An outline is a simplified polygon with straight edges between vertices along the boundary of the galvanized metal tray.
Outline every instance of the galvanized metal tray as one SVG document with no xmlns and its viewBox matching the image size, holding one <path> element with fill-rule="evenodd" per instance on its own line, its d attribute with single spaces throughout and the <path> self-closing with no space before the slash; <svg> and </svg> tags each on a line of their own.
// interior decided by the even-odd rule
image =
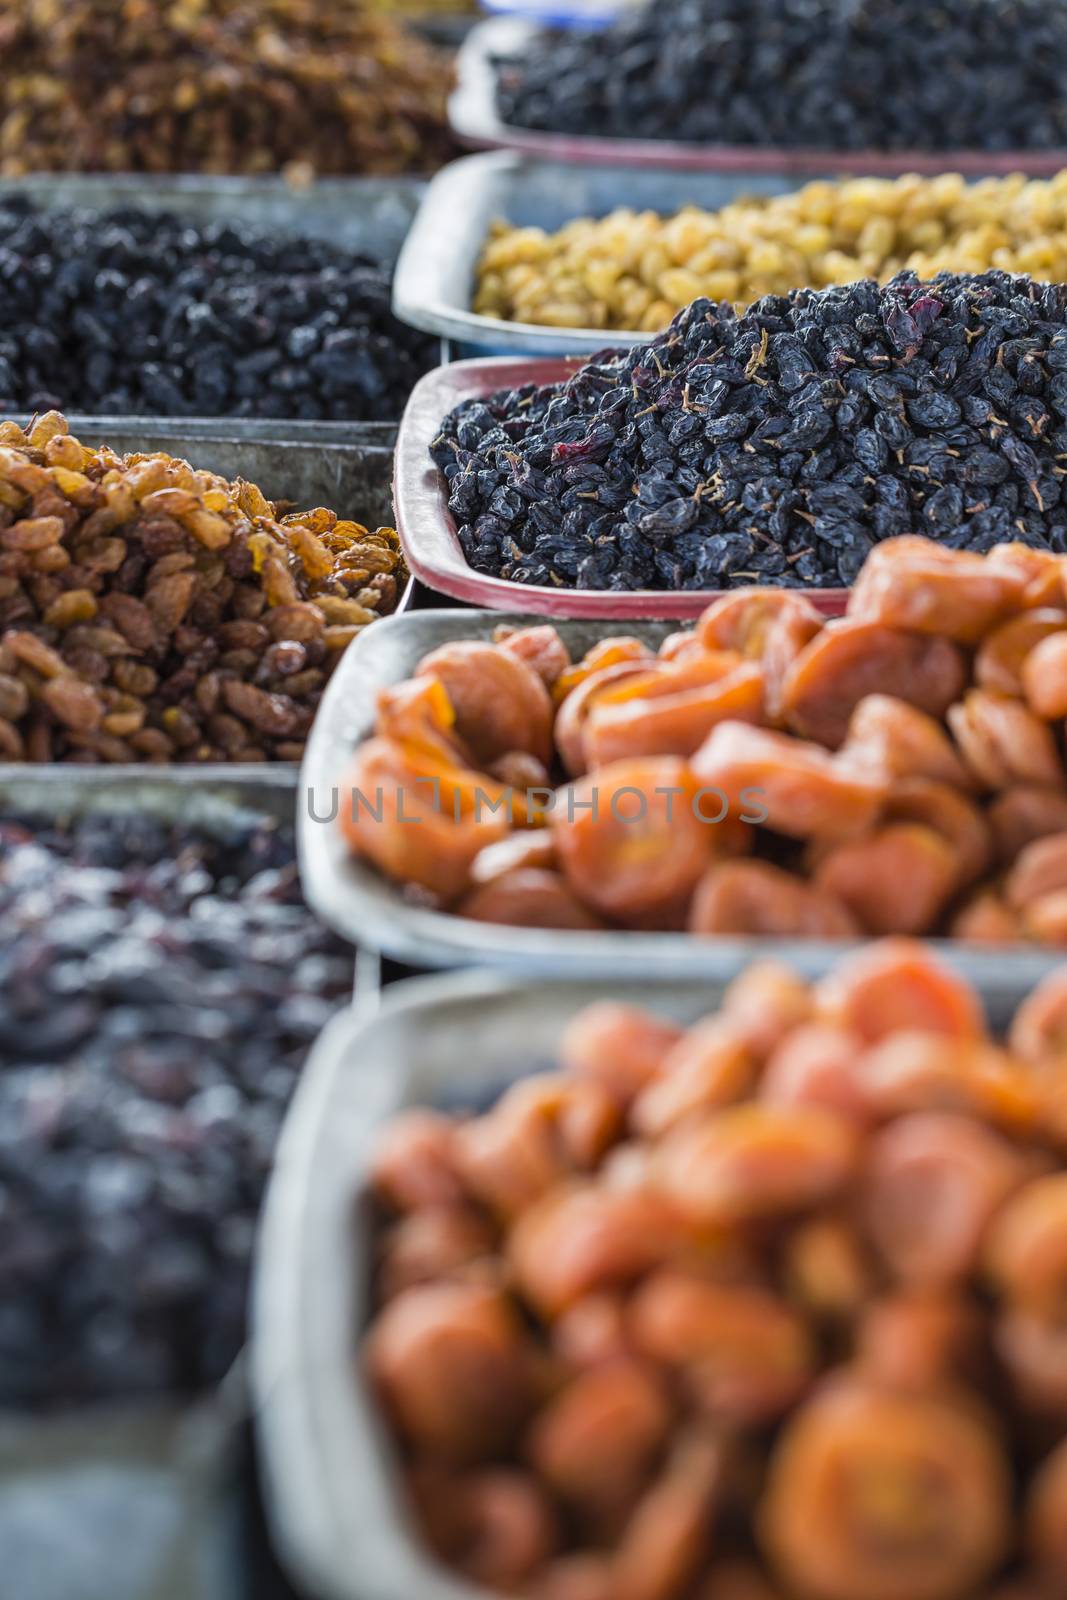
<svg viewBox="0 0 1067 1600">
<path fill-rule="evenodd" d="M 392 525 L 391 474 L 394 456 L 387 430 L 361 430 L 338 423 L 329 435 L 321 436 L 325 425 L 276 422 L 200 423 L 184 419 L 96 418 L 73 414 L 68 417 L 72 433 L 87 444 L 106 442 L 125 452 L 164 450 L 189 461 L 196 467 L 256 482 L 270 498 L 290 500 L 301 509 L 323 504 L 371 525 Z M 63 783 L 78 775 L 96 772 L 127 783 L 141 780 L 147 773 L 186 774 L 188 781 L 210 784 L 229 781 L 236 773 L 283 775 L 292 784 L 297 770 L 295 762 L 237 768 L 224 764 L 182 768 L 162 768 L 148 764 L 120 765 L 97 769 L 64 763 L 34 768 L 21 763 L 0 763 L 0 783 L 33 772 L 55 772 Z M 411 605 L 415 581 L 409 577 L 398 599 L 398 613 Z M 343 435 L 356 436 L 350 443 Z"/>
<path fill-rule="evenodd" d="M 302 509 L 324 504 L 369 526 L 392 524 L 391 478 L 396 430 L 392 425 L 306 422 L 293 422 L 282 419 L 154 419 L 65 413 L 72 433 L 87 445 L 107 444 L 123 453 L 162 450 L 189 461 L 193 467 L 255 482 L 270 499 L 286 499 Z M 15 414 L 26 422 L 25 408 Z"/>
<path fill-rule="evenodd" d="M 774 172 L 808 176 L 852 174 L 891 176 L 907 173 L 935 174 L 952 170 L 975 177 L 1022 172 L 1032 176 L 1052 176 L 1067 164 L 1067 150 L 988 152 L 967 150 L 867 151 L 837 151 L 824 149 L 702 144 L 658 139 L 624 139 L 543 132 L 504 123 L 496 111 L 494 57 L 526 54 L 539 30 L 533 23 L 515 18 L 496 18 L 475 28 L 466 39 L 457 59 L 458 82 L 449 103 L 450 124 L 458 139 L 473 147 L 509 148 L 529 155 L 562 162 L 598 162 L 736 173 Z"/>
<path fill-rule="evenodd" d="M 250 177 L 153 174 L 84 174 L 70 173 L 0 179 L 0 197 L 22 193 L 43 206 L 96 210 L 129 205 L 154 212 L 173 211 L 198 223 L 227 222 L 330 241 L 386 262 L 394 260 L 417 208 L 426 181 L 420 178 L 320 178 L 305 189 L 298 189 L 280 177 Z"/>
<path fill-rule="evenodd" d="M 496 319 L 471 311 L 477 264 L 492 223 L 501 219 L 520 227 L 540 227 L 552 233 L 579 216 L 601 217 L 622 206 L 668 214 L 690 204 L 714 210 L 744 195 L 770 195 L 795 188 L 800 180 L 786 173 L 737 174 L 680 170 L 554 164 L 502 151 L 466 156 L 442 169 L 431 181 L 400 254 L 394 278 L 393 309 L 398 318 L 449 343 L 449 356 L 525 354 L 543 357 L 575 355 L 648 342 L 649 333 L 589 328 L 563 329 Z"/>
<path fill-rule="evenodd" d="M 409 677 L 420 659 L 433 648 L 457 639 L 490 640 L 498 626 L 529 624 L 529 615 L 430 610 L 384 620 L 350 647 L 329 685 L 308 743 L 299 781 L 297 837 L 304 896 L 314 911 L 341 935 L 414 967 L 495 966 L 528 976 L 611 980 L 678 979 L 726 980 L 759 954 L 779 956 L 810 977 L 824 973 L 853 942 L 710 937 L 673 933 L 548 931 L 483 923 L 424 907 L 348 852 L 337 824 L 344 776 L 354 750 L 373 732 L 377 692 Z M 980 946 L 933 939 L 930 946 L 986 993 L 1019 992 L 1064 960 L 1063 952 L 1024 946 Z M 556 625 L 575 658 L 615 628 L 601 623 L 570 620 Z M 642 622 L 626 628 L 655 647 L 671 629 L 670 624 Z"/>
<path fill-rule="evenodd" d="M 373 1254 L 364 1190 L 371 1154 L 382 1125 L 408 1104 L 475 1105 L 510 1079 L 553 1063 L 562 1027 L 584 1004 L 607 997 L 645 1005 L 686 1024 L 714 1010 L 722 992 L 719 983 L 626 981 L 622 976 L 592 982 L 512 983 L 499 976 L 471 973 L 393 985 L 377 1010 L 366 1006 L 337 1017 L 321 1035 L 310 1056 L 283 1130 L 259 1236 L 252 1319 L 252 1378 L 269 1509 L 279 1550 L 298 1581 L 324 1600 L 475 1600 L 477 1592 L 436 1567 L 415 1542 L 400 1494 L 395 1461 L 355 1356 L 366 1320 Z M 992 1023 L 1006 1023 L 1015 996 L 1002 985 L 985 995 Z"/>
<path fill-rule="evenodd" d="M 469 565 L 448 507 L 446 481 L 430 457 L 430 446 L 447 414 L 462 401 L 529 384 L 542 385 L 563 381 L 573 373 L 578 361 L 556 358 L 542 360 L 493 358 L 452 363 L 426 374 L 413 389 L 400 426 L 395 459 L 394 498 L 398 528 L 410 570 L 428 587 L 469 604 L 527 611 L 554 618 L 572 617 L 693 619 L 699 615 L 722 590 L 586 590 L 522 584 L 478 572 Z M 847 589 L 813 589 L 803 591 L 816 607 L 830 615 L 841 614 L 847 601 Z"/>
<path fill-rule="evenodd" d="M 0 764 L 0 817 L 36 819 L 60 824 L 91 815 L 118 817 L 148 814 L 164 822 L 177 822 L 212 835 L 237 818 L 265 817 L 287 825 L 294 821 L 298 771 L 294 763 L 187 766 L 95 767 L 56 763 L 37 765 Z"/>
<path fill-rule="evenodd" d="M 4 1584 L 7 1594 L 48 1600 L 233 1600 L 234 1557 L 231 1497 L 237 1464 L 235 1421 L 222 1397 L 214 1396 L 193 1405 L 153 1400 L 121 1406 L 92 1406 L 45 1416 L 0 1414 L 0 1546 L 4 1555 Z"/>
</svg>

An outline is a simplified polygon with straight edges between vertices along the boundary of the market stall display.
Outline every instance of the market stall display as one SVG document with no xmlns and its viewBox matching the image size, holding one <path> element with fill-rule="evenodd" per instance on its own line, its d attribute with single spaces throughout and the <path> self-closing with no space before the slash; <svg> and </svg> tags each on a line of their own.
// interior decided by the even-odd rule
<svg viewBox="0 0 1067 1600">
<path fill-rule="evenodd" d="M 405 572 L 393 529 L 369 530 L 323 506 L 300 513 L 268 501 L 256 485 L 201 472 L 163 452 L 120 456 L 105 445 L 87 447 L 71 436 L 61 415 L 49 412 L 25 431 L 14 422 L 0 424 L 0 745 L 5 761 L 178 762 L 297 760 L 322 690 L 342 650 L 367 623 L 395 608 Z"/>
<path fill-rule="evenodd" d="M 0 7 L 0 174 L 17 175 L 40 170 L 249 173 L 287 171 L 298 181 L 319 174 L 395 173 L 432 170 L 453 152 L 444 112 L 452 75 L 449 58 L 391 17 L 376 15 L 354 0 L 187 0 L 176 5 L 155 0 L 117 7 L 108 0 L 5 0 Z"/>
<path fill-rule="evenodd" d="M 133 205 L 97 212 L 40 206 L 17 195 L 0 192 L 0 273 L 5 317 L 0 325 L 0 402 L 41 411 L 60 407 L 129 416 L 209 416 L 396 421 L 413 384 L 433 362 L 433 342 L 398 323 L 391 312 L 389 270 L 352 249 L 282 231 L 270 232 L 220 221 L 198 226 L 186 215 L 144 211 Z"/>
<path fill-rule="evenodd" d="M 942 276 L 925 283 L 904 272 L 882 288 L 872 281 L 765 298 L 739 317 L 731 306 L 696 300 L 652 344 L 590 362 L 563 383 L 520 387 L 467 400 L 444 420 L 431 452 L 448 485 L 448 508 L 469 567 L 519 584 L 591 590 L 714 590 L 768 582 L 801 589 L 849 585 L 878 540 L 915 531 L 976 551 L 1015 537 L 1040 548 L 1062 549 L 1067 525 L 1060 503 L 1064 426 L 1061 362 L 1067 364 L 1067 290 L 1004 272 Z"/>
<path fill-rule="evenodd" d="M 203 1391 L 220 1380 L 241 1349 L 255 1221 L 278 1130 L 310 1042 L 351 991 L 351 957 L 310 915 L 301 901 L 293 851 L 290 787 L 184 785 L 159 777 L 110 788 L 86 775 L 50 788 L 29 778 L 0 786 L 0 911 L 6 935 L 0 957 L 0 1088 L 6 1133 L 0 1145 L 0 1255 L 3 1261 L 4 1312 L 0 1359 L 0 1406 L 20 1408 Z"/>
<path fill-rule="evenodd" d="M 356 1404 L 337 1393 L 331 1459 L 361 1459 L 363 1472 L 345 1477 L 358 1526 L 387 1503 L 365 1435 L 374 1401 L 392 1428 L 398 1481 L 428 1550 L 472 1589 L 544 1599 L 794 1594 L 849 1600 L 861 1593 L 946 1599 L 1058 1592 L 1065 1578 L 1064 1339 L 1058 1315 L 1067 1206 L 1058 1064 L 1064 1048 L 1067 984 L 1062 970 L 1019 1002 L 1001 1043 L 992 1035 L 976 992 L 914 944 L 890 941 L 851 956 L 813 987 L 780 965 L 754 965 L 694 1024 L 695 997 L 652 997 L 643 1011 L 621 994 L 576 1013 L 558 987 L 544 993 L 487 989 L 480 994 L 499 1077 L 481 1040 L 462 1050 L 460 1026 L 479 997 L 458 986 L 424 994 L 420 1010 L 446 1034 L 425 1066 L 402 1008 L 376 1030 L 416 1054 L 392 1061 L 401 1084 L 390 1096 L 380 1050 L 365 1029 L 370 1086 L 340 1053 L 318 1077 L 318 1103 L 301 1106 L 303 1192 L 330 1238 L 352 1213 L 350 1185 L 366 1185 L 380 1206 L 378 1231 L 357 1246 L 373 1277 Z M 288 1335 L 285 1350 L 318 1402 L 353 1379 L 331 1354 L 342 1327 L 331 1307 L 326 1381 L 308 1371 L 309 1350 Z M 418 1569 L 378 1531 L 382 1595 L 394 1600 Z M 359 1153 L 347 1162 L 326 1127 L 342 1108 Z M 427 1568 L 421 1592 L 458 1594 Z M 311 1240 L 290 1225 L 286 1242 L 306 1252 Z M 458 1083 L 445 1072 L 449 1040 Z"/>
<path fill-rule="evenodd" d="M 969 183 L 957 172 L 931 178 L 821 180 L 775 196 L 743 196 L 712 212 L 690 204 L 670 215 L 623 206 L 602 217 L 577 216 L 555 232 L 496 219 L 477 263 L 471 308 L 479 315 L 525 324 L 656 333 L 694 299 L 731 300 L 738 311 L 764 296 L 873 278 L 883 282 L 908 268 L 925 280 L 940 272 L 979 273 L 995 268 L 1059 282 L 1067 275 L 1067 172 L 1049 180 L 1029 180 L 1020 174 Z"/>
<path fill-rule="evenodd" d="M 996 1600 L 1059 1600 L 1067 1593 L 1064 1304 L 1067 1012 L 1067 142 L 1067 0 L 634 0 L 615 21 L 594 6 L 485 0 L 510 16 L 474 25 L 472 0 L 0 0 L 0 1537 L 20 1586 L 63 1600 L 81 1567 L 94 1594 L 254 1591 L 275 1600 L 254 1521 L 215 1548 L 224 1477 L 257 1434 L 271 1536 L 302 1600 Z M 175 1432 L 133 1499 L 119 1441 L 165 1418 Z M 508 153 L 448 163 L 465 141 L 554 155 L 554 167 Z M 498 967 L 411 983 L 396 965 Z M 466 343 L 509 359 L 453 363 Z M 110 1530 L 137 1508 L 129 1553 Z M 491 609 L 434 609 L 433 591 Z"/>
<path fill-rule="evenodd" d="M 694 631 L 668 634 L 656 651 L 640 637 L 606 633 L 577 660 L 552 626 L 502 627 L 493 638 L 466 639 L 462 623 L 405 678 L 378 691 L 376 718 L 353 753 L 334 751 L 335 823 L 352 852 L 421 900 L 465 919 L 584 933 L 613 930 L 839 940 L 884 933 L 940 934 L 982 943 L 1065 942 L 1067 791 L 1062 742 L 1067 626 L 1065 559 L 1009 543 L 982 557 L 903 537 L 870 556 L 841 619 L 827 621 L 799 595 L 754 588 L 713 603 Z"/>
<path fill-rule="evenodd" d="M 718 146 L 797 148 L 835 152 L 1063 150 L 1067 145 L 1067 107 L 1062 88 L 1067 59 L 1067 6 L 1057 0 L 947 0 L 934 10 L 923 0 L 815 0 L 800 7 L 787 0 L 656 0 L 604 30 L 549 32 L 535 36 L 520 56 L 497 60 L 496 107 L 504 125 L 579 136 L 673 141 Z"/>
</svg>

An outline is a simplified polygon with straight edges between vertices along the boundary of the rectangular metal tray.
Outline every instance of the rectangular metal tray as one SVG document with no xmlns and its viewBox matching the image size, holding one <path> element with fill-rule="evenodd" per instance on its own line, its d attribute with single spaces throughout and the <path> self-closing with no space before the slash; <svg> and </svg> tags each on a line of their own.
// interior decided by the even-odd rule
<svg viewBox="0 0 1067 1600">
<path fill-rule="evenodd" d="M 326 425 L 263 421 L 201 423 L 184 419 L 96 418 L 73 414 L 68 417 L 72 433 L 87 444 L 105 442 L 124 452 L 163 450 L 189 461 L 195 467 L 255 482 L 270 498 L 292 500 L 301 510 L 324 504 L 369 525 L 392 525 L 391 475 L 394 455 L 389 429 L 361 429 L 345 424 L 334 424 L 329 435 L 322 435 Z M 33 768 L 23 763 L 0 763 L 0 782 L 32 772 L 55 772 L 65 781 L 78 774 L 98 771 L 130 783 L 147 773 L 185 773 L 206 783 L 226 781 L 236 772 L 255 774 L 288 774 L 295 781 L 296 763 L 277 763 L 236 768 L 226 765 L 162 768 L 148 764 L 120 765 L 97 769 L 64 763 Z M 411 605 L 415 582 L 410 576 L 398 599 L 397 613 Z"/>
<path fill-rule="evenodd" d="M 554 1063 L 561 1028 L 585 1004 L 608 997 L 646 1006 L 688 1024 L 714 1010 L 722 991 L 718 982 L 632 981 L 513 983 L 498 975 L 468 974 L 408 981 L 388 990 L 380 1006 L 354 1009 L 332 1021 L 314 1046 L 283 1130 L 259 1234 L 252 1320 L 252 1379 L 269 1508 L 279 1549 L 299 1583 L 325 1600 L 477 1600 L 477 1592 L 437 1567 L 415 1543 L 400 1495 L 394 1457 L 355 1357 L 366 1320 L 373 1253 L 368 1207 L 361 1203 L 376 1138 L 384 1123 L 406 1105 L 477 1103 L 508 1080 Z M 993 1023 L 1005 1022 L 1014 996 L 1003 985 L 985 995 Z"/>
<path fill-rule="evenodd" d="M 541 132 L 503 123 L 495 109 L 493 56 L 524 54 L 539 30 L 530 22 L 514 18 L 495 18 L 471 30 L 457 57 L 458 82 L 449 102 L 449 119 L 456 137 L 471 147 L 507 148 L 547 160 L 743 173 L 768 172 L 813 176 L 852 174 L 892 176 L 915 172 L 929 174 L 951 171 L 978 176 L 1023 172 L 1030 176 L 1052 176 L 1067 164 L 1067 151 L 836 151 L 824 149 L 710 145 L 655 139 L 626 139 Z"/>
<path fill-rule="evenodd" d="M 492 223 L 501 219 L 520 227 L 540 227 L 552 233 L 579 216 L 601 217 L 622 206 L 668 215 L 689 204 L 714 210 L 743 195 L 771 195 L 796 188 L 800 179 L 785 173 L 742 174 L 623 167 L 616 165 L 558 165 L 500 151 L 467 156 L 442 169 L 430 182 L 398 260 L 394 279 L 393 310 L 401 320 L 455 344 L 457 356 L 525 353 L 541 357 L 591 354 L 609 347 L 625 348 L 648 341 L 648 333 L 589 328 L 563 329 L 499 320 L 471 311 L 477 264 Z"/>
<path fill-rule="evenodd" d="M 389 263 L 395 259 L 425 188 L 425 178 L 320 178 L 306 189 L 296 189 L 282 178 L 153 174 L 69 174 L 32 174 L 25 177 L 0 179 L 0 197 L 23 193 L 43 206 L 97 210 L 131 205 L 154 212 L 173 211 L 198 223 L 227 221 L 263 229 L 327 240 Z"/>
<path fill-rule="evenodd" d="M 583 979 L 729 979 L 758 954 L 782 957 L 808 976 L 821 975 L 852 942 L 706 937 L 669 933 L 549 931 L 482 923 L 418 905 L 369 865 L 349 854 L 332 813 L 352 753 L 373 731 L 378 690 L 407 679 L 426 652 L 456 639 L 491 640 L 497 626 L 529 624 L 529 615 L 430 610 L 384 620 L 352 644 L 330 682 L 310 736 L 300 774 L 296 825 L 304 896 L 314 911 L 344 937 L 414 967 L 495 966 L 532 977 L 572 976 Z M 935 939 L 930 946 L 984 991 L 1030 986 L 1065 958 L 1062 951 L 1010 946 L 985 947 Z M 601 623 L 569 620 L 556 623 L 562 637 L 576 658 L 603 636 L 621 630 Z M 670 624 L 643 622 L 626 628 L 655 647 L 671 629 Z"/>
<path fill-rule="evenodd" d="M 146 813 L 164 822 L 177 822 L 211 833 L 237 814 L 262 816 L 283 823 L 293 822 L 297 792 L 296 764 L 253 764 L 225 766 L 181 766 L 95 767 L 57 764 L 0 765 L 0 818 L 21 817 L 61 823 L 92 815 L 122 816 Z"/>
<path fill-rule="evenodd" d="M 466 561 L 448 505 L 445 480 L 428 453 L 446 415 L 462 401 L 527 384 L 545 385 L 567 379 L 581 360 L 494 357 L 455 363 L 438 368 L 423 377 L 414 387 L 401 421 L 395 457 L 394 496 L 398 529 L 412 574 L 433 590 L 470 604 L 527 611 L 552 618 L 579 617 L 625 619 L 692 619 L 699 615 L 722 590 L 657 591 L 599 591 L 521 584 L 475 571 Z M 836 616 L 845 608 L 847 589 L 805 589 L 804 594 L 823 612 Z"/>
</svg>

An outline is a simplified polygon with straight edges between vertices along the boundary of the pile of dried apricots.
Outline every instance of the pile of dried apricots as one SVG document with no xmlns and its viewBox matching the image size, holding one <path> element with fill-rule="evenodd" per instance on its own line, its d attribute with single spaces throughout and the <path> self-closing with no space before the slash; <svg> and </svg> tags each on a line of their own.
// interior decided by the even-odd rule
<svg viewBox="0 0 1067 1600">
<path fill-rule="evenodd" d="M 710 605 L 694 630 L 670 634 L 656 650 L 634 636 L 604 637 L 577 662 L 549 624 L 499 632 L 496 641 L 451 642 L 424 657 L 412 678 L 380 694 L 375 734 L 357 750 L 342 791 L 341 824 L 351 848 L 396 882 L 461 916 L 514 925 L 577 929 L 687 930 L 703 935 L 852 936 L 939 933 L 974 940 L 1067 943 L 1067 558 L 1009 543 L 979 556 L 908 536 L 874 548 L 840 618 L 828 620 L 797 592 L 762 588 L 734 592 Z"/>
<path fill-rule="evenodd" d="M 974 991 L 910 940 L 886 940 L 851 955 L 813 987 L 769 962 L 753 966 L 727 990 L 718 1011 L 686 1031 L 660 1016 L 608 1002 L 577 1013 L 561 1038 L 558 1071 L 520 1080 L 481 1115 L 408 1111 L 382 1135 L 371 1181 L 385 1216 L 363 1366 L 389 1417 L 422 1534 L 437 1556 L 484 1589 L 534 1600 L 1058 1600 L 1067 1590 L 1067 970 L 1044 981 L 1017 1010 L 1004 1044 L 993 1041 Z"/>
</svg>

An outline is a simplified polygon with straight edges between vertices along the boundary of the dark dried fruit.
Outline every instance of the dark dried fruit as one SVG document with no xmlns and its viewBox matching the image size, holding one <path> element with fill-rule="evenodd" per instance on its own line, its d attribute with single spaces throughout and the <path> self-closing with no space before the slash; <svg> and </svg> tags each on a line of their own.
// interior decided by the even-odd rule
<svg viewBox="0 0 1067 1600">
<path fill-rule="evenodd" d="M 88 817 L 69 826 L 0 821 L 0 1260 L 0 1403 L 33 1406 L 170 1391 L 199 1392 L 222 1377 L 244 1343 L 246 1290 L 256 1217 L 281 1120 L 310 1042 L 351 991 L 351 960 L 301 904 L 291 830 L 240 811 L 208 835 L 137 813 Z"/>
<path fill-rule="evenodd" d="M 545 32 L 518 57 L 498 62 L 497 107 L 504 122 L 557 132 L 626 138 L 659 138 L 704 143 L 851 150 L 1024 150 L 1067 147 L 1067 111 L 1061 85 L 1067 62 L 1067 9 L 1060 0 L 944 0 L 933 13 L 925 0 L 805 0 L 656 0 L 602 32 Z"/>
<path fill-rule="evenodd" d="M 374 421 L 397 420 L 413 383 L 434 362 L 434 342 L 392 317 L 390 274 L 367 258 L 329 242 L 270 234 L 219 222 L 197 225 L 189 218 L 128 207 L 100 213 L 43 209 L 21 197 L 2 196 L 0 205 L 0 402 L 27 409 L 71 408 L 99 415 L 247 416 Z M 6 548 L 27 548 L 27 535 L 9 529 L 2 542 Z M 167 501 L 153 508 L 167 515 Z"/>
<path fill-rule="evenodd" d="M 1067 379 L 1058 365 L 1067 342 L 1067 289 L 992 270 L 982 275 L 941 274 L 927 284 L 905 271 L 880 288 L 874 281 L 763 298 L 738 317 L 730 306 L 697 299 L 650 345 L 592 359 L 563 384 L 504 392 L 465 402 L 446 418 L 430 452 L 447 480 L 449 507 L 470 566 L 519 583 L 602 590 L 734 588 L 752 583 L 813 588 L 851 584 L 874 544 L 891 536 L 920 531 L 954 548 L 983 552 L 1005 540 L 1056 551 L 1067 551 L 1067 504 L 1060 499 L 1067 442 Z M 1035 435 L 1025 406 L 1045 403 L 1056 423 Z"/>
</svg>

